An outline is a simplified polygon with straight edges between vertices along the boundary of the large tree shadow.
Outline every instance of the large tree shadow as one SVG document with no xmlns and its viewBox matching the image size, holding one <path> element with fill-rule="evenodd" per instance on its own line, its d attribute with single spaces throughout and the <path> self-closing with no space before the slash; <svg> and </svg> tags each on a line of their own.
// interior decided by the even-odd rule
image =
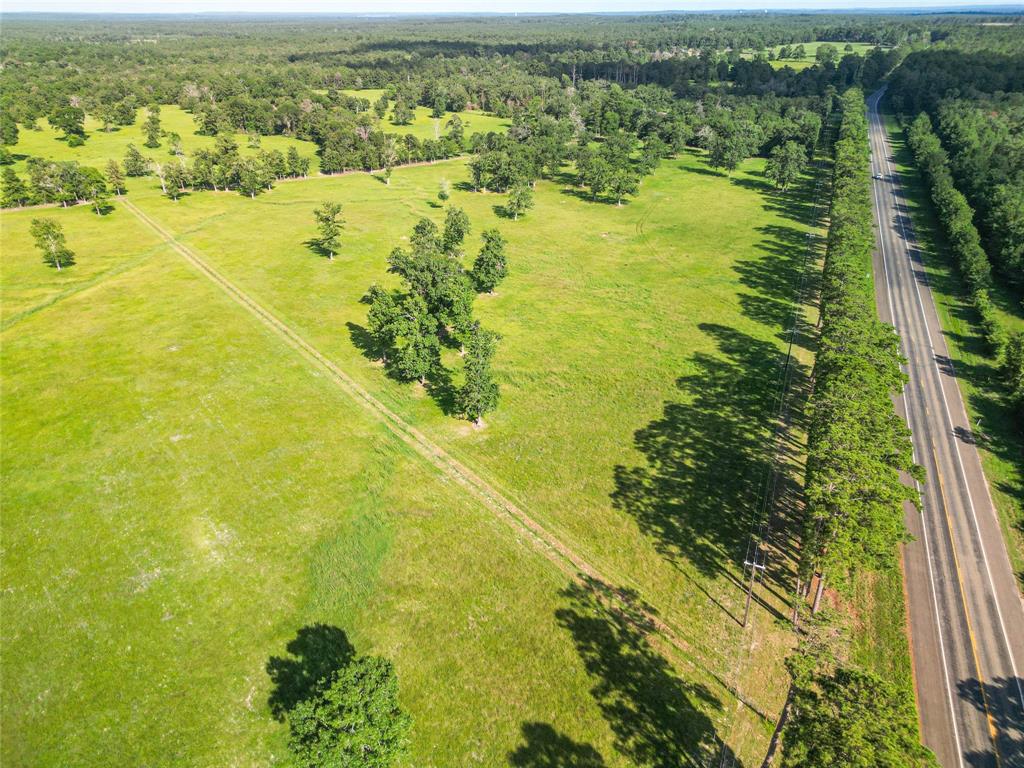
<svg viewBox="0 0 1024 768">
<path fill-rule="evenodd" d="M 743 556 L 774 453 L 771 435 L 778 403 L 778 389 L 785 356 L 776 345 L 719 325 L 703 324 L 698 327 L 717 341 L 720 355 L 700 353 L 691 358 L 696 372 L 676 380 L 683 398 L 665 403 L 662 416 L 635 433 L 635 446 L 646 458 L 645 466 L 616 468 L 612 504 L 632 515 L 665 558 L 679 565 L 684 559 L 706 577 L 724 577 L 741 587 L 736 566 Z M 783 447 L 796 452 L 800 447 L 790 442 Z"/>
<path fill-rule="evenodd" d="M 524 743 L 508 755 L 509 764 L 515 768 L 605 768 L 605 761 L 599 752 L 589 744 L 577 742 L 556 730 L 549 724 L 536 722 L 528 722 L 521 725 Z"/>
<path fill-rule="evenodd" d="M 982 682 L 975 678 L 958 681 L 958 697 L 965 700 L 979 712 L 986 715 L 996 734 L 996 741 L 1001 759 L 997 760 L 995 750 L 971 752 L 965 755 L 968 765 L 988 768 L 1001 765 L 1005 768 L 1021 768 L 1024 764 L 1024 714 L 1020 697 L 1024 681 L 1016 677 L 997 677 Z"/>
<path fill-rule="evenodd" d="M 341 628 L 319 623 L 301 628 L 294 639 L 286 645 L 287 656 L 272 656 L 267 662 L 266 671 L 274 685 L 268 699 L 268 705 L 275 718 L 282 720 L 295 705 L 310 698 L 316 694 L 321 681 L 348 665 L 356 651 Z"/>
<path fill-rule="evenodd" d="M 703 766 L 712 758 L 727 754 L 733 765 L 740 765 L 732 752 L 719 738 L 709 713 L 722 711 L 722 703 L 705 685 L 682 680 L 664 657 L 653 649 L 647 640 L 653 608 L 641 603 L 633 590 L 622 588 L 614 590 L 614 599 L 607 599 L 608 589 L 599 583 L 573 583 L 563 590 L 564 606 L 555 612 L 558 623 L 570 633 L 586 669 L 594 682 L 591 693 L 614 735 L 616 750 L 636 765 L 651 768 L 677 768 L 684 765 Z M 585 745 L 573 745 L 579 759 L 594 756 Z M 582 762 L 583 767 L 602 764 Z M 571 765 L 575 763 L 549 763 L 553 765 Z"/>
</svg>

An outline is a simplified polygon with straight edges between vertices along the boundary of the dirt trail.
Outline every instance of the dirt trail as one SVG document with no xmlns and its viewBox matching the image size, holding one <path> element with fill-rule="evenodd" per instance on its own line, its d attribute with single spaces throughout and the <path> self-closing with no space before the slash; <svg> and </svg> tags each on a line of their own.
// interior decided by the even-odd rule
<svg viewBox="0 0 1024 768">
<path fill-rule="evenodd" d="M 218 272 L 196 253 L 180 242 L 161 225 L 125 198 L 121 204 L 154 231 L 188 262 L 315 366 L 327 371 L 335 383 L 352 399 L 385 424 L 389 430 L 437 469 L 453 480 L 478 499 L 561 571 L 578 582 L 596 591 L 616 605 L 616 610 L 645 632 L 655 631 L 671 646 L 685 655 L 687 663 L 717 677 L 714 672 L 693 661 L 695 649 L 679 637 L 651 608 L 628 597 L 613 586 L 614 582 L 551 533 L 518 506 L 503 496 L 490 484 L 407 422 L 370 393 L 290 327 Z"/>
</svg>

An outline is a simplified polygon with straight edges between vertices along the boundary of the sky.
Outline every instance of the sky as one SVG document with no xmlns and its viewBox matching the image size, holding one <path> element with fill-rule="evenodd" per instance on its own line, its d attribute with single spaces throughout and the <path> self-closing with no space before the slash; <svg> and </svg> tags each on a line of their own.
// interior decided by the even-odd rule
<svg viewBox="0 0 1024 768">
<path fill-rule="evenodd" d="M 991 1 L 985 3 L 969 0 L 590 0 L 0 0 L 0 11 L 9 12 L 19 11 L 101 13 L 120 12 L 137 13 L 256 12 L 379 13 L 498 12 L 610 12 L 668 10 L 750 10 L 811 9 L 838 10 L 850 8 L 941 7 L 998 4 Z"/>
</svg>

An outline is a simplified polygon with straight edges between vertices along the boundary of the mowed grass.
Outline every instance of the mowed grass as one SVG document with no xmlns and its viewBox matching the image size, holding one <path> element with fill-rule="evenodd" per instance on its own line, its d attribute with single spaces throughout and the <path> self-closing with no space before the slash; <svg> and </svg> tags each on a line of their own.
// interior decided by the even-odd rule
<svg viewBox="0 0 1024 768">
<path fill-rule="evenodd" d="M 3 764 L 13 766 L 182 765 L 268 765 L 284 756 L 286 728 L 273 720 L 267 702 L 273 687 L 264 667 L 304 628 L 322 623 L 341 629 L 359 652 L 384 654 L 396 662 L 403 702 L 416 720 L 409 766 L 498 765 L 521 744 L 524 724 L 542 723 L 605 754 L 608 765 L 624 765 L 610 723 L 587 692 L 594 683 L 576 649 L 580 642 L 555 615 L 564 605 L 565 578 L 456 487 L 443 481 L 316 371 L 165 246 L 154 246 L 117 213 L 102 219 L 101 231 L 77 236 L 81 264 L 58 275 L 39 264 L 26 239 L 29 212 L 2 215 L 4 281 L 38 268 L 60 297 L 3 331 L 3 409 Z M 60 283 L 121 238 L 139 243 L 124 255 L 123 269 L 86 289 L 62 295 Z M 80 224 L 73 210 L 55 213 L 72 230 Z"/>
<path fill-rule="evenodd" d="M 509 119 L 499 117 L 493 114 L 479 111 L 446 112 L 442 118 L 432 118 L 432 109 L 421 106 L 414 107 L 414 120 L 409 125 L 395 125 L 392 121 L 394 101 L 390 99 L 389 107 L 381 124 L 381 129 L 388 133 L 411 134 L 421 140 L 428 139 L 437 139 L 447 133 L 446 123 L 456 114 L 462 122 L 466 137 L 474 133 L 505 132 L 512 123 Z M 352 89 L 342 91 L 349 95 L 368 99 L 372 107 L 386 91 L 383 89 Z"/>
<path fill-rule="evenodd" d="M 952 359 L 959 375 L 958 382 L 971 420 L 980 438 L 978 442 L 982 463 L 1008 548 L 1009 555 L 1020 586 L 1024 587 L 1024 440 L 1015 417 L 1003 399 L 1003 389 L 997 363 L 988 353 L 976 314 L 967 299 L 968 293 L 955 267 L 929 199 L 927 189 L 914 164 L 912 154 L 894 116 L 887 116 L 887 125 L 896 160 L 895 170 L 901 174 L 907 196 L 904 201 L 912 217 L 931 287 Z M 1017 298 L 996 279 L 992 295 L 1001 324 L 1010 332 L 1024 332 L 1024 314 Z"/>
<path fill-rule="evenodd" d="M 805 54 L 801 59 L 790 58 L 782 60 L 774 60 L 769 62 L 773 68 L 780 69 L 787 66 L 798 71 L 808 68 L 816 63 L 815 57 L 818 47 L 830 41 L 813 41 L 815 42 L 803 43 Z M 838 49 L 840 59 L 851 52 L 859 55 L 865 56 L 876 47 L 874 44 L 858 42 L 847 43 L 843 42 L 830 42 Z M 753 52 L 745 52 L 744 58 L 753 58 Z M 777 55 L 783 46 L 776 46 L 773 50 Z M 852 47 L 852 51 L 845 50 L 847 45 Z M 797 44 L 788 46 L 791 50 L 795 48 Z"/>
<path fill-rule="evenodd" d="M 14 753 L 85 765 L 116 732 L 124 761 L 154 764 L 254 764 L 283 753 L 284 728 L 270 720 L 263 664 L 303 627 L 320 620 L 343 628 L 358 649 L 395 658 L 405 700 L 417 721 L 411 765 L 528 764 L 554 736 L 593 746 L 610 766 L 642 763 L 644 754 L 688 755 L 719 738 L 747 764 L 760 761 L 785 695 L 784 655 L 792 640 L 785 623 L 786 563 L 774 563 L 753 613 L 756 643 L 737 626 L 745 598 L 740 566 L 770 452 L 771 415 L 808 231 L 804 201 L 773 195 L 754 159 L 728 178 L 687 153 L 645 179 L 640 197 L 618 209 L 558 182 L 539 182 L 536 208 L 515 223 L 497 215 L 504 196 L 463 191 L 464 160 L 397 170 L 389 186 L 365 174 L 287 182 L 252 201 L 234 193 L 194 193 L 172 203 L 147 179 L 130 181 L 130 199 L 411 423 L 479 472 L 620 588 L 635 590 L 673 629 L 686 651 L 648 643 L 566 586 L 565 579 L 457 487 L 438 479 L 316 371 L 136 226 L 125 208 L 89 221 L 84 208 L 53 211 L 65 224 L 80 264 L 58 276 L 38 262 L 25 237 L 30 211 L 3 215 L 4 273 L 45 284 L 19 294 L 22 303 L 4 333 L 5 629 L 5 727 L 17 734 Z M 495 365 L 503 401 L 482 430 L 445 413 L 445 394 L 391 381 L 365 352 L 365 289 L 373 282 L 394 285 L 384 259 L 420 216 L 443 219 L 435 193 L 443 177 L 473 221 L 467 264 L 487 227 L 498 226 L 508 239 L 511 274 L 495 295 L 477 299 L 476 314 L 503 337 Z M 326 198 L 343 202 L 347 224 L 341 256 L 329 263 L 303 245 L 313 234 L 312 209 Z M 128 267 L 69 294 L 63 282 L 123 239 Z M 798 346 L 798 367 L 805 372 L 810 352 Z M 445 355 L 458 383 L 458 357 Z"/>
<path fill-rule="evenodd" d="M 439 180 L 466 181 L 467 171 L 461 160 L 399 171 L 389 187 L 366 175 L 283 184 L 253 202 L 234 195 L 194 195 L 174 205 L 147 190 L 133 199 L 394 409 L 477 470 L 617 583 L 638 589 L 691 646 L 694 663 L 728 676 L 741 634 L 734 619 L 743 610 L 740 563 L 751 518 L 757 511 L 785 334 L 806 239 L 802 208 L 782 206 L 761 178 L 762 161 L 752 160 L 731 178 L 707 170 L 699 156 L 686 154 L 645 180 L 640 197 L 622 208 L 585 199 L 559 183 L 539 182 L 536 208 L 516 223 L 496 215 L 505 196 L 454 190 L 452 203 L 466 208 L 475 227 L 467 245 L 469 263 L 484 228 L 497 226 L 509 240 L 511 275 L 494 296 L 480 296 L 475 310 L 484 324 L 503 335 L 495 367 L 504 398 L 482 431 L 444 412 L 443 404 L 419 387 L 393 382 L 364 352 L 366 307 L 360 301 L 370 283 L 397 284 L 386 271 L 386 255 L 406 238 L 418 216 L 443 219 L 434 199 Z M 313 234 L 312 209 L 325 198 L 343 202 L 347 225 L 341 257 L 329 263 L 302 245 Z M 769 713 L 781 706 L 784 688 L 780 646 L 790 642 L 787 634 L 768 628 L 751 666 L 770 683 L 749 693 Z M 447 358 L 458 380 L 456 355 Z"/>
<path fill-rule="evenodd" d="M 55 160 L 75 160 L 83 165 L 95 167 L 104 172 L 108 159 L 122 160 L 129 144 L 133 144 L 149 159 L 164 163 L 172 160 L 170 139 L 161 138 L 161 146 L 153 149 L 144 146 L 146 139 L 144 128 L 147 111 L 140 108 L 135 124 L 104 131 L 101 123 L 87 115 L 85 124 L 87 139 L 80 147 L 68 147 L 60 131 L 53 129 L 45 118 L 39 121 L 37 131 L 20 126 L 19 141 L 10 149 L 17 159 L 12 168 L 24 177 L 27 157 L 38 157 Z M 510 124 L 509 120 L 479 111 L 448 113 L 441 119 L 431 118 L 431 110 L 425 107 L 415 107 L 415 120 L 410 125 L 393 125 L 390 110 L 379 126 L 382 131 L 402 135 L 411 134 L 420 139 L 435 139 L 447 132 L 446 123 L 456 113 L 461 118 L 466 136 L 473 133 L 504 132 Z M 176 105 L 163 105 L 160 114 L 162 131 L 179 134 L 185 155 L 190 158 L 198 149 L 213 149 L 216 137 L 197 135 L 193 116 Z M 278 150 L 284 153 L 294 146 L 301 155 L 311 158 L 311 173 L 318 173 L 319 167 L 316 143 L 279 135 L 259 137 L 259 147 L 249 147 L 249 136 L 238 132 L 234 137 L 243 156 L 253 155 L 260 151 Z M 355 95 L 361 95 L 374 101 L 383 91 L 350 91 Z"/>
<path fill-rule="evenodd" d="M 74 160 L 83 165 L 95 167 L 104 172 L 108 159 L 123 160 L 128 144 L 134 144 L 145 157 L 163 163 L 173 160 L 170 140 L 166 137 L 161 138 L 161 146 L 157 148 L 145 147 L 144 123 L 148 112 L 140 108 L 134 125 L 117 127 L 110 131 L 105 131 L 100 123 L 87 114 L 85 124 L 87 138 L 83 145 L 69 148 L 60 131 L 53 129 L 45 118 L 38 122 L 38 131 L 19 126 L 19 141 L 10 148 L 17 160 L 13 168 L 24 177 L 26 157 L 38 157 L 54 160 Z M 187 157 L 191 157 L 198 149 L 213 149 L 217 137 L 198 135 L 193 116 L 176 105 L 162 105 L 160 114 L 162 130 L 167 133 L 176 133 L 180 136 L 183 149 Z M 315 143 L 284 136 L 261 136 L 259 148 L 248 147 L 248 136 L 238 132 L 234 137 L 243 156 L 253 155 L 262 150 L 279 150 L 286 153 L 289 147 L 295 146 L 300 154 L 311 159 L 313 173 L 319 169 Z"/>
</svg>

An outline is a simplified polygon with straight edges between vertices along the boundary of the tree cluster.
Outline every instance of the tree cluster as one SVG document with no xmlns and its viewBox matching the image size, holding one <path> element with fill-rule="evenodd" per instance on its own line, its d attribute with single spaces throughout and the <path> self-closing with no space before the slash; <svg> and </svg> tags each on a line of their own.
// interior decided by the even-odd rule
<svg viewBox="0 0 1024 768">
<path fill-rule="evenodd" d="M 389 372 L 403 380 L 418 380 L 424 383 L 435 373 L 444 373 L 441 358 L 442 346 L 461 347 L 464 360 L 464 384 L 455 392 L 458 411 L 475 422 L 497 406 L 499 393 L 490 368 L 498 339 L 497 335 L 485 329 L 474 319 L 472 309 L 476 291 L 492 291 L 507 273 L 505 241 L 496 229 L 483 232 L 484 243 L 469 272 L 462 267 L 463 243 L 470 229 L 469 219 L 460 208 L 448 207 L 443 231 L 429 219 L 421 219 L 414 227 L 408 248 L 396 247 L 388 258 L 389 270 L 402 279 L 402 290 L 390 290 L 373 285 L 367 293 L 369 330 Z"/>
</svg>

